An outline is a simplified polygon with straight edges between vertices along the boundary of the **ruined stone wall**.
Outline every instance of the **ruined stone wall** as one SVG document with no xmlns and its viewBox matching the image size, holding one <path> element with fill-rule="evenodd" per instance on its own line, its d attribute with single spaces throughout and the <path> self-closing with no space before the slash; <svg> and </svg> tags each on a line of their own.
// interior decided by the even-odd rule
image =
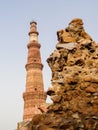
<svg viewBox="0 0 98 130">
<path fill-rule="evenodd" d="M 53 102 L 48 108 L 48 111 L 42 115 L 37 115 L 33 118 L 32 123 L 32 130 L 98 130 L 98 44 L 86 33 L 84 29 L 82 20 L 78 18 L 74 19 L 69 23 L 68 27 L 64 29 L 57 32 L 58 42 L 56 45 L 56 49 L 54 51 L 47 60 L 52 72 L 52 86 L 48 89 L 47 93 L 51 98 Z"/>
</svg>

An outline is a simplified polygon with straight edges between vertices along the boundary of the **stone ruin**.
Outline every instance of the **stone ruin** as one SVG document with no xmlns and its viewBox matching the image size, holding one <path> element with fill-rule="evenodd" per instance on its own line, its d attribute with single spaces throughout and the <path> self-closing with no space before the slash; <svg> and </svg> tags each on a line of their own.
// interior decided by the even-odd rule
<svg viewBox="0 0 98 130">
<path fill-rule="evenodd" d="M 56 49 L 54 51 L 47 60 L 52 72 L 52 87 L 49 88 L 47 92 L 53 102 L 48 108 L 47 112 L 42 114 L 43 115 L 36 115 L 32 120 L 32 130 L 98 130 L 98 44 L 86 33 L 84 29 L 82 20 L 78 18 L 77 18 L 75 19 L 74 19 L 69 23 L 68 27 L 64 29 L 57 32 L 58 42 L 56 45 Z"/>
</svg>

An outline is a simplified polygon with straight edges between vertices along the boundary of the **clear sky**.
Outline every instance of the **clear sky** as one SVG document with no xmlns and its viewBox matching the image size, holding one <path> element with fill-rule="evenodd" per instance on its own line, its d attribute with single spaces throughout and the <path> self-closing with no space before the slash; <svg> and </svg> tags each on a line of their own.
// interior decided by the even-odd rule
<svg viewBox="0 0 98 130">
<path fill-rule="evenodd" d="M 38 23 L 39 39 L 40 42 L 42 46 L 41 49 L 41 53 L 42 61 L 44 65 L 43 73 L 45 90 L 47 90 L 47 88 L 51 86 L 51 72 L 46 62 L 46 60 L 53 51 L 57 42 L 57 38 L 56 33 L 57 30 L 64 29 L 73 18 L 82 18 L 84 23 L 85 30 L 89 33 L 96 42 L 98 42 L 98 0 L 1 0 L 0 3 L 0 130 L 14 130 L 17 126 L 17 122 L 22 121 L 23 111 L 23 104 L 22 93 L 25 91 L 26 75 L 25 65 L 27 61 L 27 50 L 26 46 L 29 41 L 29 37 L 28 34 L 30 26 L 30 21 L 34 20 Z"/>
</svg>

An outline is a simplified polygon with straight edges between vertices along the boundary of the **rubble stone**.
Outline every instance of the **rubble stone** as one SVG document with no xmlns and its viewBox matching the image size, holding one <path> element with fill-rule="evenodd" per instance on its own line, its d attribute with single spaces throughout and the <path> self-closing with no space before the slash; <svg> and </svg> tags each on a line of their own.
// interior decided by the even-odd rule
<svg viewBox="0 0 98 130">
<path fill-rule="evenodd" d="M 53 102 L 52 104 L 48 106 L 48 110 L 47 112 L 40 115 L 35 116 L 32 121 L 32 130 L 98 130 L 98 44 L 91 38 L 89 34 L 86 33 L 83 27 L 83 24 L 82 19 L 77 18 L 72 20 L 69 24 L 67 28 L 63 29 L 64 30 L 57 31 L 58 42 L 57 43 L 56 48 L 54 51 L 47 60 L 52 72 L 52 86 L 48 89 L 47 93 L 51 98 Z"/>
</svg>

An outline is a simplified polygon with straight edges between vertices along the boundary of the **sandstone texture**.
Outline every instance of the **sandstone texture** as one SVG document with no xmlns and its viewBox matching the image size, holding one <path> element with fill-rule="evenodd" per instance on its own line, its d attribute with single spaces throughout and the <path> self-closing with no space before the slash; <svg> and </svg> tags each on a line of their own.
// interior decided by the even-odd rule
<svg viewBox="0 0 98 130">
<path fill-rule="evenodd" d="M 37 115 L 33 118 L 32 123 L 32 130 L 98 130 L 98 44 L 94 41 L 93 40 L 90 35 L 86 33 L 83 27 L 83 23 L 81 19 L 77 18 L 75 19 L 74 19 L 69 23 L 68 27 L 62 30 L 58 31 L 57 32 L 58 43 L 56 44 L 56 48 L 54 51 L 47 60 L 52 72 L 52 86 L 48 89 L 47 94 L 52 98 L 50 99 L 54 102 L 48 107 L 48 112 L 41 114 L 43 115 Z"/>
</svg>

